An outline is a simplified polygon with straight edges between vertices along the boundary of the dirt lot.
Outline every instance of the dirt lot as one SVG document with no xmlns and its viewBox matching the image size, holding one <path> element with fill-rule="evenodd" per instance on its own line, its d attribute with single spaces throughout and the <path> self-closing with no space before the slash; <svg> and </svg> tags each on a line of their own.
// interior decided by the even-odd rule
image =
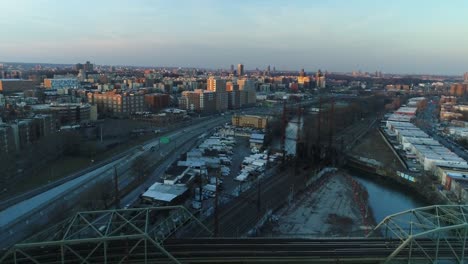
<svg viewBox="0 0 468 264">
<path fill-rule="evenodd" d="M 305 192 L 293 199 L 293 202 L 277 211 L 271 222 L 264 226 L 263 230 L 261 231 L 263 236 L 284 237 L 320 237 L 325 236 L 330 237 L 337 236 L 342 237 L 363 235 L 364 231 L 364 221 L 358 205 L 354 202 L 353 195 L 353 190 L 347 178 L 340 171 L 329 176 L 325 176 L 310 190 Z"/>
</svg>

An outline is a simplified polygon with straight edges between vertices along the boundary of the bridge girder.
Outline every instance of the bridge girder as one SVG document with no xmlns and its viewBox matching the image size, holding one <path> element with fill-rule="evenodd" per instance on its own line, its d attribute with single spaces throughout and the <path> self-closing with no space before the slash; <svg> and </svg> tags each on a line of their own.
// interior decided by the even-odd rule
<svg viewBox="0 0 468 264">
<path fill-rule="evenodd" d="M 465 254 L 468 230 L 468 205 L 435 205 L 408 210 L 388 216 L 377 225 L 368 236 L 382 236 L 388 239 L 399 239 L 400 245 L 386 258 L 386 263 L 394 262 L 406 258 L 409 262 L 414 259 L 424 259 L 431 263 L 441 259 L 453 261 L 457 263 L 464 263 L 466 260 Z"/>
<path fill-rule="evenodd" d="M 12 247 L 4 257 L 0 258 L 0 263 L 88 263 L 92 262 L 107 263 L 122 263 L 126 262 L 149 263 L 153 260 L 165 258 L 169 261 L 179 263 L 164 247 L 164 240 L 177 231 L 179 235 L 182 227 L 188 225 L 197 225 L 211 235 L 211 231 L 205 226 L 185 208 L 181 206 L 163 207 L 81 212 L 66 220 Z M 458 263 L 464 263 L 466 259 L 465 254 L 468 231 L 468 206 L 435 205 L 404 211 L 387 217 L 373 229 L 369 236 L 385 238 L 385 251 L 391 252 L 386 259 L 386 263 L 422 261 L 434 263 L 440 260 L 448 260 Z"/>
<path fill-rule="evenodd" d="M 14 246 L 0 259 L 0 263 L 50 263 L 52 259 L 60 263 L 89 263 L 89 259 L 98 254 L 102 263 L 123 263 L 132 255 L 138 253 L 142 263 L 147 263 L 149 251 L 153 253 L 158 252 L 174 262 L 179 263 L 171 254 L 164 249 L 163 244 L 164 240 L 176 232 L 181 227 L 189 223 L 198 224 L 209 236 L 213 233 L 183 206 L 167 206 L 165 207 L 154 207 L 130 209 L 107 210 L 80 212 L 56 225 L 45 230 Z M 43 256 L 38 256 L 33 254 L 40 251 L 50 252 L 56 256 L 43 260 Z M 108 253 L 112 249 L 112 256 Z"/>
</svg>

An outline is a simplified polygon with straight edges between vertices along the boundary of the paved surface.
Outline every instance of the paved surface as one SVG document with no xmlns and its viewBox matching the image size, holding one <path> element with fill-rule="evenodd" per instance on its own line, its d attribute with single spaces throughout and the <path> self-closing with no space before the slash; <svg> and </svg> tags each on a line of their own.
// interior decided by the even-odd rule
<svg viewBox="0 0 468 264">
<path fill-rule="evenodd" d="M 145 144 L 142 149 L 123 157 L 72 180 L 21 202 L 15 204 L 0 212 L 0 248 L 6 247 L 22 239 L 31 233 L 39 231 L 39 227 L 50 222 L 52 214 L 66 214 L 66 208 L 65 204 L 76 204 L 76 200 L 86 198 L 80 196 L 83 192 L 93 186 L 97 182 L 114 175 L 113 167 L 117 165 L 118 171 L 128 171 L 132 161 L 140 155 L 146 152 L 159 141 L 159 137 L 153 141 Z M 230 114 L 213 116 L 208 121 L 192 125 L 187 127 L 187 131 L 191 131 L 193 133 L 186 133 L 186 131 L 178 131 L 168 134 L 172 142 L 179 142 L 172 145 L 162 146 L 159 153 L 163 156 L 170 155 L 159 168 L 156 169 L 146 182 L 121 200 L 122 205 L 134 202 L 145 188 L 156 181 L 162 173 L 182 150 L 186 151 L 189 147 L 184 144 L 194 139 L 195 134 L 201 134 L 213 127 L 230 121 Z M 269 114 L 280 110 L 282 106 L 278 106 L 271 108 L 262 108 L 256 107 L 248 109 L 244 109 L 232 112 L 243 114 Z M 125 173 L 119 174 L 120 187 L 130 182 Z M 308 104 L 314 102 L 314 100 L 298 103 L 301 104 Z"/>
<path fill-rule="evenodd" d="M 453 141 L 451 139 L 444 136 L 437 131 L 436 126 L 439 122 L 438 117 L 434 115 L 434 112 L 438 106 L 439 100 L 434 98 L 432 103 L 428 102 L 426 109 L 422 113 L 418 115 L 418 118 L 422 118 L 423 122 L 419 127 L 429 135 L 431 136 L 440 143 L 452 151 L 460 157 L 467 161 L 468 161 L 468 154 L 464 148 Z"/>
<path fill-rule="evenodd" d="M 58 213 L 62 209 L 61 204 L 73 202 L 77 199 L 84 199 L 79 195 L 97 182 L 107 178 L 112 178 L 114 174 L 113 166 L 118 166 L 118 172 L 128 171 L 134 159 L 139 156 L 150 151 L 150 148 L 158 143 L 160 138 L 156 138 L 155 140 L 144 145 L 142 150 L 139 150 L 134 153 L 110 163 L 104 166 L 66 183 L 14 205 L 0 212 L 0 235 L 2 239 L 0 242 L 0 248 L 8 246 L 12 242 L 16 242 L 32 231 L 37 231 L 35 225 L 39 225 L 47 223 L 52 213 Z M 167 135 L 171 140 L 172 144 L 161 145 L 160 152 L 165 156 L 177 147 L 177 152 L 172 155 L 176 156 L 186 149 L 182 146 L 191 141 L 193 137 L 198 136 L 206 131 L 210 128 L 224 123 L 229 116 L 220 116 L 200 123 L 195 124 L 186 128 L 191 132 L 177 131 Z M 165 163 L 156 170 L 147 182 L 154 182 L 168 166 Z M 122 202 L 124 204 L 136 199 L 141 192 L 141 188 L 124 198 Z M 122 173 L 122 185 L 128 184 L 130 180 L 126 180 L 127 174 Z M 173 160 L 167 159 L 169 164 Z"/>
</svg>

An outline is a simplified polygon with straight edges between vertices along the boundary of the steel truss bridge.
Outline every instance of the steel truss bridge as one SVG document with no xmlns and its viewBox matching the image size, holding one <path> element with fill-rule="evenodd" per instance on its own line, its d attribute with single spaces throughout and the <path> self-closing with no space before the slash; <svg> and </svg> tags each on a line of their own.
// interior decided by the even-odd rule
<svg viewBox="0 0 468 264">
<path fill-rule="evenodd" d="M 271 263 L 439 263 L 468 263 L 465 257 L 468 226 L 467 218 L 468 206 L 435 205 L 410 210 L 388 216 L 371 231 L 367 237 L 341 238 L 213 238 L 210 230 L 183 206 L 177 206 L 82 212 L 13 246 L 0 259 L 0 263 L 194 263 L 252 263 L 256 262 Z M 204 237 L 191 237 L 192 230 L 205 230 Z"/>
</svg>

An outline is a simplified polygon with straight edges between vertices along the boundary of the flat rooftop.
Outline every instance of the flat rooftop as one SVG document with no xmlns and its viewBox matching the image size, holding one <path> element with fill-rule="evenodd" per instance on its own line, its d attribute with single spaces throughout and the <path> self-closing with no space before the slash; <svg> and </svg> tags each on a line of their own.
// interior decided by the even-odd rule
<svg viewBox="0 0 468 264">
<path fill-rule="evenodd" d="M 186 186 L 182 185 L 174 185 L 164 184 L 158 182 L 154 184 L 141 196 L 157 201 L 170 202 L 176 198 L 184 194 L 188 189 Z"/>
</svg>

